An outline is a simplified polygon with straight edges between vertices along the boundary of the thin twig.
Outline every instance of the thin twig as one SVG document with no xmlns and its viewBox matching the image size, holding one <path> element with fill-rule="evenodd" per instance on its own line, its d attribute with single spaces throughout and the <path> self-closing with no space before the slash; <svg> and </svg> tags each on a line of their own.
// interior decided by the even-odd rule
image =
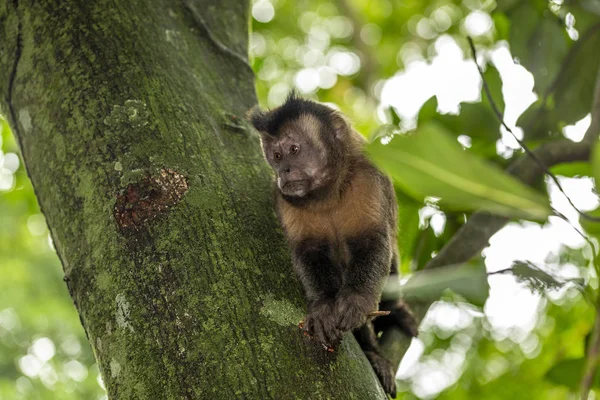
<svg viewBox="0 0 600 400">
<path fill-rule="evenodd" d="M 493 275 L 508 274 L 508 273 L 512 274 L 514 273 L 514 269 L 511 267 L 509 268 L 507 268 L 495 271 L 490 272 L 486 272 L 488 276 Z"/>
<path fill-rule="evenodd" d="M 374 311 L 367 314 L 367 317 L 373 319 L 382 316 L 386 316 L 390 314 L 391 313 L 390 311 L 386 311 L 378 310 L 379 311 Z"/>
</svg>

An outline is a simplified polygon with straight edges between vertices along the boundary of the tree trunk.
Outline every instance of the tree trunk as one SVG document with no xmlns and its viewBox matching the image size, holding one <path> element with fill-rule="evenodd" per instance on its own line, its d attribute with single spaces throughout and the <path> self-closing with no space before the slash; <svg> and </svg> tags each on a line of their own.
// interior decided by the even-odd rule
<svg viewBox="0 0 600 400">
<path fill-rule="evenodd" d="M 272 208 L 269 170 L 261 158 L 258 141 L 242 118 L 255 101 L 252 72 L 247 61 L 247 1 L 234 0 L 130 0 L 126 1 L 14 0 L 0 4 L 0 112 L 9 118 L 65 272 L 65 279 L 98 362 L 110 399 L 330 398 L 357 399 L 385 398 L 372 369 L 351 335 L 347 335 L 341 348 L 333 354 L 323 350 L 319 344 L 303 337 L 296 325 L 305 313 L 302 290 L 292 273 L 288 252 Z"/>
</svg>

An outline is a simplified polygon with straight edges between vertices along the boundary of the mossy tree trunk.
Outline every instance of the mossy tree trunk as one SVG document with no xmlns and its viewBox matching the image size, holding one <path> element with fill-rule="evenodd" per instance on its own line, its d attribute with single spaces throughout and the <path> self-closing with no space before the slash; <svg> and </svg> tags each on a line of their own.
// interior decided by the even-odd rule
<svg viewBox="0 0 600 400">
<path fill-rule="evenodd" d="M 0 4 L 0 71 L 1 111 L 9 120 L 21 146 L 23 157 L 64 268 L 65 279 L 99 363 L 110 399 L 324 398 L 359 399 L 385 398 L 373 372 L 353 338 L 347 336 L 340 350 L 330 355 L 317 344 L 303 337 L 296 326 L 305 311 L 302 292 L 291 272 L 289 256 L 272 210 L 269 172 L 261 158 L 258 141 L 242 118 L 255 101 L 252 72 L 247 63 L 247 0 L 130 0 L 126 1 L 14 0 Z"/>
</svg>

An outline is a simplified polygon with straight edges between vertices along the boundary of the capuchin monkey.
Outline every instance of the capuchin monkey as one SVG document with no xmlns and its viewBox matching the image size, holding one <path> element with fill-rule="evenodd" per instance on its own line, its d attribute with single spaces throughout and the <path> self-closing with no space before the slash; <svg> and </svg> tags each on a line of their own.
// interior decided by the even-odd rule
<svg viewBox="0 0 600 400">
<path fill-rule="evenodd" d="M 276 209 L 292 253 L 293 268 L 304 288 L 307 299 L 308 311 L 302 329 L 328 346 L 338 345 L 344 332 L 353 331 L 387 394 L 396 397 L 395 370 L 391 363 L 381 355 L 377 341 L 377 333 L 395 324 L 411 337 L 417 334 L 415 322 L 409 310 L 400 302 L 379 302 L 386 279 L 390 274 L 397 274 L 398 251 L 397 246 L 397 209 L 394 189 L 389 178 L 379 171 L 362 153 L 364 138 L 354 130 L 340 113 L 322 104 L 300 98 L 292 92 L 281 106 L 267 112 L 256 107 L 248 112 L 248 119 L 261 135 L 261 144 L 265 158 L 276 174 Z M 376 320 L 374 325 L 367 316 L 379 308 L 392 312 Z"/>
</svg>

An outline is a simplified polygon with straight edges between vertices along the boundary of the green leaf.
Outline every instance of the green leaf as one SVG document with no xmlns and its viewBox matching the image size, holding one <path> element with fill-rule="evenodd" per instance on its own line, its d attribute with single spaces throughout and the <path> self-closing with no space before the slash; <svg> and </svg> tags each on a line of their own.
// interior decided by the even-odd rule
<svg viewBox="0 0 600 400">
<path fill-rule="evenodd" d="M 432 258 L 432 253 L 438 251 L 441 246 L 432 228 L 430 226 L 425 229 L 420 231 L 417 240 L 413 249 L 413 261 L 410 268 L 417 271 L 422 270 L 425 266 Z"/>
<path fill-rule="evenodd" d="M 440 123 L 449 131 L 457 136 L 463 134 L 470 136 L 472 138 L 481 138 L 494 143 L 494 153 L 495 151 L 495 141 L 500 138 L 499 126 L 499 122 L 491 110 L 481 103 L 462 103 L 460 106 L 460 114 L 456 115 L 448 114 L 439 114 L 429 119 Z"/>
<path fill-rule="evenodd" d="M 417 201 L 405 193 L 400 189 L 396 188 L 396 195 L 398 206 L 398 246 L 400 259 L 399 260 L 399 268 L 402 273 L 406 273 L 410 271 L 413 262 L 415 245 L 421 231 L 419 227 L 419 210 L 422 206 L 422 203 Z"/>
<path fill-rule="evenodd" d="M 566 386 L 573 390 L 577 389 L 579 383 L 581 378 L 585 362 L 585 358 L 579 358 L 577 359 L 568 359 L 560 361 L 553 366 L 546 372 L 545 377 L 548 380 L 553 383 Z"/>
<path fill-rule="evenodd" d="M 578 42 L 573 46 L 573 50 L 570 54 L 563 72 L 554 86 L 554 104 L 553 111 L 549 114 L 556 125 L 567 125 L 572 124 L 580 120 L 590 112 L 593 98 L 593 93 L 600 64 L 600 25 L 595 25 L 586 32 L 582 33 Z"/>
<path fill-rule="evenodd" d="M 600 48 L 600 18 L 593 16 L 593 25 L 589 20 L 590 13 L 582 12 L 586 17 L 586 24 L 591 26 L 585 31 L 579 31 L 580 39 L 572 45 L 570 51 L 561 61 L 562 69 L 548 89 L 548 97 L 533 103 L 519 118 L 516 124 L 524 129 L 524 135 L 527 140 L 552 137 L 558 137 L 563 126 L 575 123 L 587 115 L 590 111 L 597 74 L 600 63 L 600 52 L 596 49 Z M 584 17 L 579 17 L 580 21 Z"/>
<path fill-rule="evenodd" d="M 556 138 L 560 136 L 560 130 L 557 125 L 550 121 L 550 112 L 544 105 L 542 100 L 538 100 L 530 105 L 519 117 L 516 124 L 522 128 L 524 132 L 524 139 L 528 141 L 537 139 Z"/>
<path fill-rule="evenodd" d="M 510 30 L 510 22 L 506 15 L 502 13 L 497 12 L 492 15 L 492 17 L 496 31 L 496 40 L 509 40 Z"/>
<path fill-rule="evenodd" d="M 600 20 L 600 3 L 596 0 L 591 0 L 587 1 L 581 0 L 580 1 L 566 4 L 565 14 L 568 10 L 574 17 L 574 27 L 578 32 L 580 37 L 586 31 L 593 25 L 598 23 Z"/>
<path fill-rule="evenodd" d="M 496 68 L 491 65 L 488 65 L 486 70 L 482 76 L 490 91 L 493 101 L 501 114 L 504 114 L 505 104 L 502 89 L 502 81 L 499 73 Z M 490 100 L 484 90 L 482 85 L 481 102 L 490 112 L 499 126 L 499 121 L 493 110 Z"/>
<path fill-rule="evenodd" d="M 461 103 L 460 108 L 460 112 L 458 115 L 437 113 L 438 104 L 436 96 L 431 97 L 422 107 L 419 113 L 417 127 L 429 121 L 434 120 L 439 122 L 456 135 L 464 134 L 474 138 L 482 138 L 494 143 L 500 136 L 499 128 L 500 122 L 498 118 L 494 112 L 489 100 L 482 87 L 481 98 L 481 102 L 471 103 Z M 504 111 L 504 101 L 502 91 L 502 82 L 498 72 L 493 66 L 489 66 L 484 74 L 484 78 L 492 94 L 495 103 L 501 113 Z"/>
<path fill-rule="evenodd" d="M 473 264 L 456 265 L 424 270 L 416 272 L 404 285 L 400 285 L 397 280 L 390 280 L 386 285 L 383 296 L 385 298 L 396 298 L 401 297 L 408 300 L 427 301 L 431 301 L 438 300 L 444 292 L 448 289 L 464 298 L 469 302 L 479 307 L 483 307 L 489 295 L 489 286 L 485 266 L 481 261 Z"/>
<path fill-rule="evenodd" d="M 592 168 L 589 162 L 585 162 L 580 162 L 565 163 L 554 166 L 550 168 L 550 172 L 551 172 L 555 175 L 559 175 L 572 178 L 575 177 L 581 177 L 592 176 Z"/>
<path fill-rule="evenodd" d="M 583 8 L 587 11 L 596 15 L 596 16 L 600 16 L 600 3 L 596 0 L 582 0 L 580 1 L 582 8 Z"/>
<path fill-rule="evenodd" d="M 596 141 L 596 142 L 593 147 L 591 157 L 591 165 L 592 175 L 594 178 L 596 183 L 597 189 L 600 182 L 600 141 Z"/>
<path fill-rule="evenodd" d="M 441 197 L 443 205 L 449 209 L 462 210 L 484 209 L 497 214 L 536 219 L 544 219 L 550 214 L 551 210 L 546 198 L 496 167 L 463 150 L 457 142 L 444 127 L 436 123 L 429 123 L 422 126 L 413 134 L 394 136 L 389 144 L 384 146 L 379 139 L 367 147 L 367 152 L 374 161 L 391 175 L 396 183 L 407 193 L 420 200 L 427 196 Z"/>
<path fill-rule="evenodd" d="M 498 0 L 496 1 L 497 7 L 496 11 L 505 12 L 510 12 L 511 9 L 518 5 L 518 3 L 522 0 Z"/>
<path fill-rule="evenodd" d="M 479 138 L 473 138 L 471 142 L 471 146 L 468 150 L 469 152 L 474 154 L 481 158 L 486 159 L 493 160 L 494 164 L 498 165 L 501 167 L 506 164 L 508 164 L 508 160 L 498 156 L 497 152 L 496 143 L 495 141 L 491 142 L 487 140 Z"/>
<path fill-rule="evenodd" d="M 542 95 L 548 89 L 558 73 L 564 58 L 568 50 L 569 39 L 564 28 L 556 16 L 530 1 L 524 1 L 511 12 L 511 24 L 510 41 L 512 54 L 519 59 L 521 64 L 533 74 L 535 81 L 535 90 Z"/>
<path fill-rule="evenodd" d="M 401 118 L 394 107 L 389 107 L 388 110 L 392 120 L 391 124 L 397 126 L 399 126 L 401 122 Z"/>
<path fill-rule="evenodd" d="M 557 363 L 548 370 L 545 375 L 545 379 L 556 384 L 566 386 L 574 391 L 578 390 L 583 373 L 586 360 L 583 358 L 578 358 L 574 359 L 568 359 L 562 360 Z M 598 370 L 595 375 L 592 387 L 596 388 L 600 388 L 600 370 Z"/>
<path fill-rule="evenodd" d="M 600 222 L 592 221 L 580 215 L 579 221 L 583 229 L 589 234 L 597 238 L 600 238 Z M 590 211 L 586 212 L 585 214 L 593 217 L 600 218 L 600 208 Z"/>
<path fill-rule="evenodd" d="M 584 282 L 582 278 L 562 279 L 557 277 L 539 268 L 529 261 L 515 261 L 510 269 L 499 271 L 501 273 L 510 273 L 515 277 L 517 281 L 525 285 L 533 292 L 544 294 L 549 290 L 558 289 L 568 284 L 573 284 L 577 290 L 584 294 Z"/>
<path fill-rule="evenodd" d="M 417 126 L 418 126 L 436 118 L 439 114 L 437 113 L 438 105 L 437 96 L 433 96 L 427 100 L 422 106 L 420 110 L 418 115 Z"/>
</svg>

